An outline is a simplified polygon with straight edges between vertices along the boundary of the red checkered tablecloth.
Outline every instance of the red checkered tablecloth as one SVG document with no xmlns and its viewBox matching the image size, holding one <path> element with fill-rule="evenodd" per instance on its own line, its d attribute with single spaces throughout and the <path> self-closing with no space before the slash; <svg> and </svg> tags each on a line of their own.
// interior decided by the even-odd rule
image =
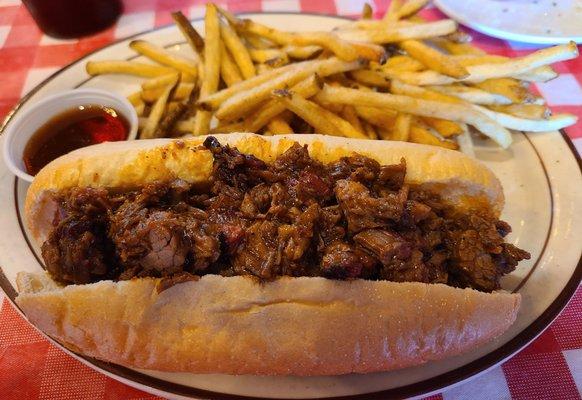
<svg viewBox="0 0 582 400">
<path fill-rule="evenodd" d="M 17 0 L 0 0 L 0 119 L 4 116 L 24 94 L 45 78 L 69 62 L 116 39 L 170 23 L 170 11 L 180 9 L 193 18 L 204 15 L 204 2 L 193 0 L 125 0 L 125 12 L 114 27 L 94 36 L 73 41 L 55 40 L 41 33 L 23 5 Z M 0 293 L 0 399 L 152 399 L 156 397 L 127 386 L 96 372 L 70 357 L 44 339 L 18 315 L 6 299 Z M 582 390 L 582 290 L 578 289 L 574 298 L 556 321 L 534 342 L 510 360 L 469 382 L 430 397 L 436 399 L 580 399 Z M 299 11 L 354 16 L 359 13 L 365 0 L 220 0 L 216 2 L 235 12 L 250 11 Z M 552 110 L 577 114 L 582 120 L 582 56 L 576 60 L 555 65 L 560 77 L 547 83 L 537 85 L 537 90 L 545 97 Z M 493 39 L 472 31 L 477 45 L 492 53 L 511 56 L 522 55 L 532 50 L 533 46 Z M 582 122 L 566 130 L 580 152 L 582 152 Z M 387 6 L 387 1 L 369 0 L 374 7 L 377 16 L 382 15 Z M 438 10 L 430 8 L 422 12 L 430 20 L 444 18 Z"/>
</svg>

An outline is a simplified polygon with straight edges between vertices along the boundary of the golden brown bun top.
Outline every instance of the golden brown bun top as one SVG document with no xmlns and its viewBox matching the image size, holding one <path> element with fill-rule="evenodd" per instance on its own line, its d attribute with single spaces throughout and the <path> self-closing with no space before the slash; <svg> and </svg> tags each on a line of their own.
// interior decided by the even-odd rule
<svg viewBox="0 0 582 400">
<path fill-rule="evenodd" d="M 134 189 L 155 181 L 168 181 L 179 178 L 192 183 L 207 181 L 211 173 L 213 159 L 210 152 L 200 147 L 206 137 L 193 137 L 179 140 L 162 139 L 106 143 L 82 148 L 57 159 L 41 170 L 28 190 L 25 207 L 26 218 L 31 231 L 39 242 L 44 241 L 55 211 L 55 204 L 47 194 L 72 187 L 102 187 L 126 190 Z M 407 162 L 406 182 L 421 185 L 440 194 L 443 198 L 452 204 L 465 209 L 482 209 L 491 211 L 498 217 L 503 207 L 503 193 L 500 183 L 493 173 L 480 162 L 462 153 L 431 146 L 403 142 L 351 139 L 313 134 L 280 135 L 267 137 L 248 133 L 214 134 L 221 144 L 228 144 L 247 154 L 251 154 L 267 162 L 272 161 L 295 143 L 307 144 L 312 157 L 324 163 L 330 163 L 342 157 L 358 153 L 374 159 L 383 165 L 399 163 L 403 156 Z"/>
</svg>

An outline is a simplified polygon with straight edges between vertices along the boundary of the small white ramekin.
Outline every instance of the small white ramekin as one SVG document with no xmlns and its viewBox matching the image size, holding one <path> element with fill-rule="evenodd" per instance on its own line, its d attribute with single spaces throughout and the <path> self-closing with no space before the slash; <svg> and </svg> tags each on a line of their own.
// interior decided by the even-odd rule
<svg viewBox="0 0 582 400">
<path fill-rule="evenodd" d="M 128 140 L 136 139 L 138 126 L 138 117 L 136 111 L 125 97 L 98 89 L 75 89 L 46 97 L 23 112 L 18 112 L 15 118 L 8 123 L 4 132 L 3 155 L 4 160 L 10 171 L 20 178 L 31 183 L 34 177 L 27 173 L 23 160 L 23 152 L 31 136 L 43 125 L 55 116 L 67 110 L 83 105 L 100 105 L 113 108 L 125 117 L 129 124 Z"/>
</svg>

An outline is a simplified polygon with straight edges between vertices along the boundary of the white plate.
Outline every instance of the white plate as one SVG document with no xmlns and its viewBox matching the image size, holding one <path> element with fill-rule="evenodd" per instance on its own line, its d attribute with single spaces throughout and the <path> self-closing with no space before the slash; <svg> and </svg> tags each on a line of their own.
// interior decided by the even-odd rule
<svg viewBox="0 0 582 400">
<path fill-rule="evenodd" d="M 484 371 L 512 355 L 541 333 L 565 305 L 580 281 L 582 266 L 577 267 L 582 249 L 582 216 L 580 212 L 582 195 L 582 176 L 568 141 L 557 131 L 543 134 L 514 134 L 515 141 L 510 150 L 504 151 L 488 143 L 477 143 L 477 154 L 499 177 L 504 185 L 507 202 L 503 217 L 515 228 L 508 240 L 531 252 L 532 260 L 520 264 L 519 268 L 502 282 L 503 288 L 523 294 L 523 304 L 516 322 L 507 333 L 498 339 L 467 354 L 418 367 L 388 373 L 308 378 L 178 374 L 133 370 L 71 354 L 87 365 L 132 386 L 157 394 L 174 397 L 221 398 L 227 394 L 243 396 L 290 398 L 349 396 L 382 391 L 381 398 L 421 395 L 438 390 Z M 41 271 L 38 247 L 33 246 L 20 217 L 27 184 L 17 179 L 0 163 L 0 272 L 0 285 L 12 301 L 16 297 L 15 277 L 18 270 Z M 136 90 L 139 80 L 123 76 L 88 77 L 83 69 L 87 60 L 135 58 L 135 54 L 127 48 L 128 39 L 103 48 L 66 67 L 41 84 L 22 100 L 16 113 L 49 94 L 75 87 L 96 87 L 127 94 Z M 290 30 L 328 30 L 343 22 L 340 18 L 302 14 L 258 14 L 249 16 L 260 22 Z M 168 27 L 136 36 L 184 53 L 189 52 L 176 28 Z"/>
<path fill-rule="evenodd" d="M 463 24 L 487 35 L 503 39 L 529 43 L 544 44 L 550 44 L 565 43 L 571 40 L 582 44 L 582 0 L 435 0 L 434 4 L 444 13 Z"/>
</svg>

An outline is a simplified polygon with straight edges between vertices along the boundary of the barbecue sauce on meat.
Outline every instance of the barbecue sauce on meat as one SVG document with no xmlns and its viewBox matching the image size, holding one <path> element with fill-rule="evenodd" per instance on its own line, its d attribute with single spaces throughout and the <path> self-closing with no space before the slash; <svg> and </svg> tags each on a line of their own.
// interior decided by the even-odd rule
<svg viewBox="0 0 582 400">
<path fill-rule="evenodd" d="M 220 143 L 211 136 L 203 144 L 215 156 L 211 180 L 207 186 L 194 186 L 182 181 L 149 184 L 140 190 L 119 194 L 102 189 L 78 188 L 56 194 L 60 207 L 55 217 L 53 230 L 41 248 L 47 269 L 54 278 L 64 283 L 87 283 L 106 279 L 123 280 L 138 277 L 162 277 L 166 283 L 185 281 L 188 275 L 220 274 L 224 276 L 249 275 L 266 281 L 281 276 L 320 276 L 332 279 L 360 279 L 441 283 L 489 292 L 499 288 L 499 278 L 515 269 L 519 261 L 530 258 L 529 253 L 505 242 L 503 238 L 511 229 L 508 224 L 489 215 L 477 212 L 463 213 L 447 205 L 435 194 L 404 184 L 406 169 L 404 159 L 399 164 L 385 166 L 358 154 L 325 166 L 310 157 L 306 147 L 295 144 L 271 165 Z"/>
</svg>

